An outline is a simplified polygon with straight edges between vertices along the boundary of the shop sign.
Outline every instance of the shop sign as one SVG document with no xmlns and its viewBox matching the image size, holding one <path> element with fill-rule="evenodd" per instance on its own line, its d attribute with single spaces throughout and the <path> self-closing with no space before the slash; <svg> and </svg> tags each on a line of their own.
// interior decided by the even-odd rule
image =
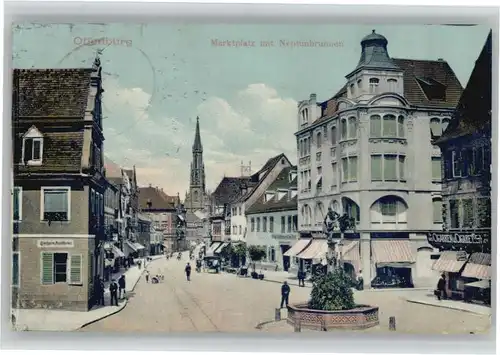
<svg viewBox="0 0 500 355">
<path fill-rule="evenodd" d="M 434 246 L 439 247 L 445 245 L 478 246 L 490 243 L 490 231 L 486 232 L 439 232 L 427 233 L 427 238 L 429 243 Z"/>
<path fill-rule="evenodd" d="M 74 241 L 69 239 L 41 239 L 37 241 L 37 244 L 39 248 L 73 248 L 74 246 Z"/>
<path fill-rule="evenodd" d="M 272 234 L 272 238 L 275 239 L 297 239 L 297 235 L 293 233 L 289 234 Z"/>
</svg>

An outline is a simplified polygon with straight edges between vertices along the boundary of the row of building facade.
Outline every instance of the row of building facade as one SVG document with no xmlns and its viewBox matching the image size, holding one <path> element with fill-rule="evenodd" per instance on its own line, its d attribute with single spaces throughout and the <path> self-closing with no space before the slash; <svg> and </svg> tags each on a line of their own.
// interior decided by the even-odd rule
<svg viewBox="0 0 500 355">
<path fill-rule="evenodd" d="M 365 287 L 385 287 L 395 280 L 402 286 L 433 286 L 444 271 L 450 289 L 463 288 L 464 282 L 491 278 L 490 236 L 491 232 L 490 182 L 491 176 L 491 33 L 476 64 L 465 91 L 448 63 L 443 60 L 420 60 L 391 58 L 387 52 L 388 39 L 374 31 L 361 41 L 361 56 L 358 64 L 346 77 L 346 84 L 329 100 L 318 102 L 315 94 L 298 104 L 297 145 L 297 166 L 293 166 L 284 154 L 272 158 L 255 174 L 244 174 L 244 166 L 240 177 L 224 177 L 209 198 L 211 242 L 210 252 L 220 252 L 229 242 L 263 246 L 267 252 L 261 266 L 276 268 L 293 272 L 316 263 L 326 264 L 327 244 L 324 231 L 324 221 L 328 208 L 356 219 L 356 229 L 347 232 L 341 249 L 347 268 L 353 277 L 362 277 Z M 475 263 L 483 264 L 467 274 L 469 278 L 462 283 L 461 268 Z M 456 257 L 456 251 L 465 251 L 466 257 L 461 254 L 458 263 L 444 261 Z"/>
<path fill-rule="evenodd" d="M 103 143 L 102 97 L 103 93 L 100 61 L 97 57 L 91 69 L 16 69 L 13 73 L 12 127 L 13 139 L 13 174 L 12 303 L 13 308 L 57 308 L 84 311 L 91 309 L 97 301 L 94 291 L 97 280 L 101 278 L 108 281 L 127 264 L 134 259 L 162 253 L 165 249 L 184 248 L 186 231 L 185 214 L 178 197 L 168 196 L 158 189 L 138 186 L 136 168 L 126 169 L 118 166 L 104 156 Z"/>
</svg>

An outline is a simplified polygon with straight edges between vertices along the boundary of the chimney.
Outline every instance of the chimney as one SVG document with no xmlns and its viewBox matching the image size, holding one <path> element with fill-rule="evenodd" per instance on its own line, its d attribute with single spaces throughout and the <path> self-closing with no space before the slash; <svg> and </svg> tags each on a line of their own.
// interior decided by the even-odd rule
<svg viewBox="0 0 500 355">
<path fill-rule="evenodd" d="M 310 104 L 316 104 L 317 97 L 315 93 L 311 93 L 313 94 L 310 94 Z"/>
<path fill-rule="evenodd" d="M 444 59 L 442 58 L 438 58 L 438 61 L 444 61 Z"/>
</svg>

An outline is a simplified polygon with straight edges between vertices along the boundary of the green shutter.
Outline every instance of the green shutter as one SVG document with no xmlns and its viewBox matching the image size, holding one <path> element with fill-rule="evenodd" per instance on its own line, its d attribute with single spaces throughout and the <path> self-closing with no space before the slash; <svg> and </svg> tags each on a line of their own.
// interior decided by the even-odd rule
<svg viewBox="0 0 500 355">
<path fill-rule="evenodd" d="M 43 252 L 42 255 L 42 284 L 53 284 L 54 282 L 54 269 L 53 271 L 54 265 L 53 267 L 54 258 L 53 253 L 47 253 Z"/>
<path fill-rule="evenodd" d="M 13 253 L 12 256 L 12 285 L 15 286 L 19 286 L 19 254 L 17 253 Z"/>
<path fill-rule="evenodd" d="M 77 255 L 72 255 L 70 256 L 69 277 L 69 283 L 72 284 L 81 284 L 82 282 L 82 276 L 81 278 L 82 270 L 82 255 L 80 254 L 75 254 Z"/>
</svg>

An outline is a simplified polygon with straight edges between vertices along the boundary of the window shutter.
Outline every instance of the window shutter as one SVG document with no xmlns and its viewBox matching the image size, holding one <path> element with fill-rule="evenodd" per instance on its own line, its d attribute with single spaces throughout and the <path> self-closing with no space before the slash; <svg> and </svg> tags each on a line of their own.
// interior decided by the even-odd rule
<svg viewBox="0 0 500 355">
<path fill-rule="evenodd" d="M 82 282 L 82 255 L 80 254 L 70 255 L 69 272 L 69 284 L 81 284 Z"/>
<path fill-rule="evenodd" d="M 33 146 L 33 140 L 31 139 L 25 139 L 24 144 L 24 163 L 26 163 L 30 160 L 32 160 Z"/>
<path fill-rule="evenodd" d="M 42 278 L 41 283 L 46 285 L 47 284 L 53 284 L 54 282 L 54 269 L 53 271 L 54 265 L 54 257 L 53 253 L 50 253 L 42 252 L 42 256 L 41 260 L 42 264 Z"/>
</svg>

